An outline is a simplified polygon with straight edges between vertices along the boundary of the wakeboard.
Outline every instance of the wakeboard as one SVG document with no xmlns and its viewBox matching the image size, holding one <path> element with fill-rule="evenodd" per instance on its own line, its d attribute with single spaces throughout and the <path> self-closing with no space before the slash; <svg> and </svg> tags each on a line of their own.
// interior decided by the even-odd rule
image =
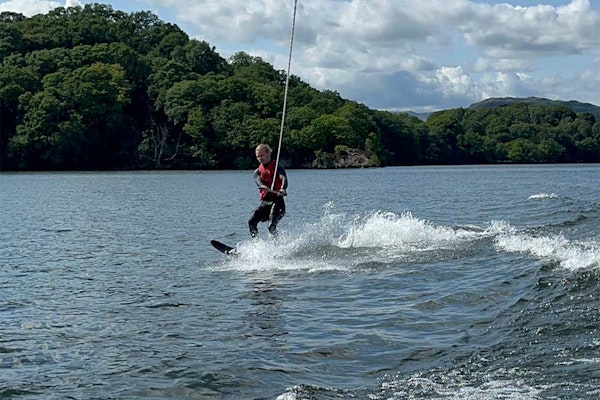
<svg viewBox="0 0 600 400">
<path fill-rule="evenodd" d="M 236 248 L 223 243 L 216 240 L 211 240 L 211 245 L 221 252 L 228 255 L 235 255 L 237 252 Z"/>
</svg>

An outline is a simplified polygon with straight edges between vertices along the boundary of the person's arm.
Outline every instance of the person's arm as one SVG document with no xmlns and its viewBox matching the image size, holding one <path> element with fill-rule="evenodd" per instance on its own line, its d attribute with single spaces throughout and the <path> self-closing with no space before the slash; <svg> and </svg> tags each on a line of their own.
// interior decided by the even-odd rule
<svg viewBox="0 0 600 400">
<path fill-rule="evenodd" d="M 278 171 L 277 171 L 282 184 L 279 192 L 284 196 L 287 195 L 287 191 L 288 183 L 287 175 L 285 170 L 282 166 L 278 166 Z"/>
<path fill-rule="evenodd" d="M 254 170 L 253 177 L 257 186 L 259 187 L 264 186 L 261 179 L 259 170 L 258 168 Z"/>
<path fill-rule="evenodd" d="M 271 192 L 271 188 L 267 186 L 262 182 L 259 169 L 258 167 L 254 172 L 253 174 L 253 178 L 254 178 L 256 184 L 261 191 Z"/>
</svg>

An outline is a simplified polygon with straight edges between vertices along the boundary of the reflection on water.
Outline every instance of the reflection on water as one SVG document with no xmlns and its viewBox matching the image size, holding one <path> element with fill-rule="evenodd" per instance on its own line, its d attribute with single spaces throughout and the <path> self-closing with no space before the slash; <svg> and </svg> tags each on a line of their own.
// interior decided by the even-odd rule
<svg viewBox="0 0 600 400">
<path fill-rule="evenodd" d="M 248 335 L 267 340 L 274 346 L 285 346 L 286 322 L 282 310 L 285 300 L 284 295 L 273 281 L 262 279 L 255 280 L 253 279 L 251 283 L 252 290 L 250 294 L 251 304 L 251 308 L 244 313 L 245 321 L 248 327 Z"/>
</svg>

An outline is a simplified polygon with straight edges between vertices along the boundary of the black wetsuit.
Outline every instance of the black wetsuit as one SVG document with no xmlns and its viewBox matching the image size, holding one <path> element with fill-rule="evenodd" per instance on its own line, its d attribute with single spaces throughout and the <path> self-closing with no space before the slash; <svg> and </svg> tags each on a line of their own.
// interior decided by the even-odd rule
<svg viewBox="0 0 600 400">
<path fill-rule="evenodd" d="M 286 212 L 284 197 L 271 192 L 267 192 L 261 195 L 261 200 L 258 206 L 253 212 L 248 222 L 250 233 L 252 237 L 258 236 L 258 223 L 269 221 L 268 228 L 270 234 L 277 235 L 277 224 L 284 216 Z M 287 177 L 284 167 L 278 166 L 276 175 L 281 181 L 281 188 L 285 190 L 288 185 Z M 258 187 L 262 187 L 266 186 L 270 188 L 270 182 L 263 182 L 261 178 L 260 167 L 254 171 L 253 176 Z"/>
</svg>

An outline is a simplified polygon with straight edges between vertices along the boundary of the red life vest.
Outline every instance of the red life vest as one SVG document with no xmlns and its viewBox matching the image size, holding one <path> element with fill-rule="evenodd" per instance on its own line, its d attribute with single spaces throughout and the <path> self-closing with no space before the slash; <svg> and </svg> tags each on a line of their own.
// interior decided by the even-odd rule
<svg viewBox="0 0 600 400">
<path fill-rule="evenodd" d="M 261 163 L 258 168 L 260 175 L 261 182 L 266 186 L 270 188 L 272 187 L 273 178 L 275 175 L 275 184 L 272 190 L 280 190 L 282 186 L 282 182 L 278 175 L 275 174 L 275 160 L 271 160 L 266 166 Z M 262 189 L 260 191 L 260 201 L 264 200 L 268 194 L 274 195 L 266 190 Z"/>
</svg>

